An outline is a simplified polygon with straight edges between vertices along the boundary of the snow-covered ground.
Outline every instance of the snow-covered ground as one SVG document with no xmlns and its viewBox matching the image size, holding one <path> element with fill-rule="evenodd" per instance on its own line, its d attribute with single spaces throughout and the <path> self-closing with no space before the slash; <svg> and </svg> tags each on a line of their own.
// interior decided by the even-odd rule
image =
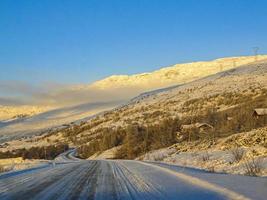
<svg viewBox="0 0 267 200">
<path fill-rule="evenodd" d="M 49 164 L 49 161 L 43 160 L 24 160 L 20 157 L 18 158 L 12 158 L 4 159 L 0 159 L 0 168 L 2 172 L 16 171 L 21 170 L 28 169 L 30 168 L 44 166 Z"/>
<path fill-rule="evenodd" d="M 66 152 L 61 154 L 53 161 L 49 164 L 37 166 L 28 169 L 2 173 L 0 176 L 0 199 L 6 200 L 27 199 L 36 199 L 40 200 L 47 199 L 57 199 L 61 200 L 68 199 L 95 199 L 100 200 L 127 199 L 145 199 L 149 200 L 160 199 L 173 200 L 178 199 L 193 200 L 198 199 L 202 200 L 225 199 L 246 200 L 250 199 L 257 200 L 265 200 L 267 195 L 266 185 L 267 183 L 267 178 L 211 173 L 206 171 L 183 167 L 157 162 L 144 162 L 129 160 L 82 160 L 75 157 L 75 149 L 71 149 Z"/>
<path fill-rule="evenodd" d="M 188 167 L 192 167 L 197 169 L 201 169 L 213 172 L 229 173 L 236 174 L 246 174 L 247 170 L 246 166 L 247 162 L 252 162 L 252 160 L 244 160 L 239 162 L 235 162 L 232 154 L 230 151 L 214 150 L 216 151 L 211 150 L 207 151 L 191 152 L 174 152 L 174 150 L 168 149 L 162 149 L 150 153 L 141 158 L 142 160 L 149 161 L 159 161 L 171 164 L 174 164 L 178 166 Z M 258 161 L 262 170 L 258 176 L 267 176 L 267 157 L 261 157 Z"/>
<path fill-rule="evenodd" d="M 69 107 L 52 110 L 30 117 L 24 119 L 19 121 L 15 121 L 8 123 L 2 122 L 0 126 L 0 143 L 6 141 L 13 139 L 20 138 L 24 136 L 38 135 L 43 131 L 55 127 L 60 127 L 61 125 L 70 123 L 76 121 L 82 120 L 102 111 L 110 109 L 119 104 L 115 104 L 117 103 L 112 104 L 108 103 L 109 104 L 101 103 L 97 104 L 92 104 L 84 104 L 76 106 Z"/>
<path fill-rule="evenodd" d="M 186 169 L 182 171 L 171 166 L 161 166 L 157 164 L 145 163 L 137 161 L 131 161 L 115 160 L 111 161 L 105 160 L 101 160 L 85 161 L 81 160 L 76 162 L 69 162 L 28 170 L 0 175 L 0 199 L 7 199 L 78 199 L 147 199 L 151 200 L 156 199 L 184 199 L 188 200 L 193 199 L 207 200 L 212 199 L 257 199 L 261 200 L 265 199 L 267 192 L 264 188 L 267 180 L 260 178 L 212 174 L 202 171 L 197 171 L 190 169 Z M 247 182 L 242 183 L 242 187 L 238 187 L 239 183 L 244 180 Z M 222 177 L 221 182 L 218 180 L 218 176 Z M 223 180 L 225 184 L 220 184 Z M 235 187 L 230 186 L 235 185 Z"/>
<path fill-rule="evenodd" d="M 211 145 L 209 141 L 198 141 L 189 143 L 189 142 L 178 143 L 170 147 L 149 152 L 138 158 L 139 160 L 150 161 L 159 161 L 180 166 L 189 167 L 222 173 L 241 174 L 249 174 L 248 166 L 258 167 L 260 171 L 255 175 L 262 176 L 267 176 L 267 150 L 266 145 L 267 131 L 267 127 L 265 127 L 246 132 L 237 134 L 224 138 L 220 139 Z M 238 160 L 237 156 L 241 157 Z"/>
<path fill-rule="evenodd" d="M 224 188 L 235 192 L 241 194 L 246 197 L 250 199 L 257 200 L 263 199 L 262 200 L 266 199 L 267 193 L 266 187 L 267 185 L 267 177 L 252 177 L 248 176 L 236 175 L 220 173 L 214 173 L 201 170 L 192 168 L 184 167 L 163 163 L 158 162 L 154 162 L 155 165 L 172 170 L 173 171 L 187 175 L 207 182 L 222 188 Z"/>
</svg>

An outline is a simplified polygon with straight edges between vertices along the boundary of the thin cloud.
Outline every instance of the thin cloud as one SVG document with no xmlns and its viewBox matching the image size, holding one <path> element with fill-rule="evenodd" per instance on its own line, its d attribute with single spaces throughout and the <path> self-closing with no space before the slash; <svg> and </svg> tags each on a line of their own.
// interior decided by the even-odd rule
<svg viewBox="0 0 267 200">
<path fill-rule="evenodd" d="M 26 102 L 25 101 L 18 98 L 10 97 L 0 97 L 0 107 L 1 105 L 4 106 L 20 106 L 25 105 L 28 103 Z"/>
<path fill-rule="evenodd" d="M 31 95 L 38 92 L 38 89 L 27 83 L 20 81 L 1 81 L 0 84 L 0 93 L 6 93 L 20 95 Z"/>
<path fill-rule="evenodd" d="M 69 85 L 60 84 L 54 83 L 46 83 L 42 85 L 38 86 L 34 86 L 30 84 L 23 82 L 1 82 L 0 85 L 0 101 L 0 105 L 41 105 L 59 107 L 75 105 L 87 103 L 108 102 L 124 101 L 136 95 L 143 90 L 140 88 L 131 88 L 109 89 L 104 90 L 102 89 L 95 88 L 89 85 L 84 85 L 80 87 Z M 10 97 L 11 93 L 14 96 Z"/>
</svg>

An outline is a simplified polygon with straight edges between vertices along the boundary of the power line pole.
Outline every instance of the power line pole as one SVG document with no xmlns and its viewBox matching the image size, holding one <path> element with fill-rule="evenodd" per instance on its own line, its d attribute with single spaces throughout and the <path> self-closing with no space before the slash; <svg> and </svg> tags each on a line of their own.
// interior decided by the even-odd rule
<svg viewBox="0 0 267 200">
<path fill-rule="evenodd" d="M 258 60 L 258 55 L 259 47 L 253 47 L 254 54 L 255 58 L 255 62 L 256 61 Z"/>
</svg>

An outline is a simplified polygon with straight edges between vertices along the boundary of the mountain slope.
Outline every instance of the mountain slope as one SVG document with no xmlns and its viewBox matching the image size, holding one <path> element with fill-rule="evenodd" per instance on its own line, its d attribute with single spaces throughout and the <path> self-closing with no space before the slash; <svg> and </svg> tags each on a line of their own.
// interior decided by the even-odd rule
<svg viewBox="0 0 267 200">
<path fill-rule="evenodd" d="M 30 116 L 61 107 L 67 107 L 82 104 L 103 102 L 126 101 L 143 92 L 185 83 L 222 71 L 226 70 L 246 64 L 254 62 L 256 58 L 253 56 L 236 57 L 222 58 L 210 61 L 179 64 L 157 70 L 152 72 L 132 75 L 114 75 L 90 84 L 77 85 L 67 86 L 56 91 L 48 91 L 47 95 L 49 99 L 42 98 L 42 105 L 10 106 L 5 106 L 0 104 L 0 120 L 7 120 L 15 117 L 18 115 L 30 115 Z M 267 59 L 267 55 L 259 55 L 257 60 Z"/>
<path fill-rule="evenodd" d="M 152 72 L 132 75 L 114 75 L 101 80 L 95 82 L 91 84 L 75 85 L 69 88 L 71 93 L 94 94 L 87 98 L 88 101 L 103 101 L 103 99 L 106 101 L 125 101 L 125 102 L 141 93 L 162 88 L 171 87 L 174 85 L 178 85 L 182 84 L 187 83 L 194 80 L 223 71 L 254 62 L 256 58 L 253 56 L 245 56 L 241 57 L 232 57 L 216 59 L 216 60 L 178 64 L 168 67 L 163 68 Z M 261 60 L 267 59 L 267 55 L 260 55 L 256 59 Z"/>
<path fill-rule="evenodd" d="M 131 141 L 137 153 L 129 152 L 133 157 L 142 154 L 146 148 L 150 149 L 157 148 L 168 145 L 176 141 L 176 135 L 182 125 L 199 122 L 203 122 L 211 124 L 216 130 L 217 137 L 224 137 L 232 134 L 251 130 L 266 125 L 264 119 L 258 120 L 252 117 L 253 109 L 259 107 L 267 107 L 267 61 L 262 61 L 256 63 L 245 65 L 238 68 L 215 74 L 189 83 L 148 94 L 135 99 L 128 104 L 89 121 L 84 125 L 82 125 L 84 131 L 79 131 L 79 126 L 76 131 L 67 134 L 75 138 L 75 140 L 70 140 L 79 146 L 83 143 L 89 145 L 88 148 L 96 148 L 94 151 L 88 150 L 89 154 L 97 152 L 96 143 L 99 145 L 98 151 L 111 148 L 119 144 L 129 148 L 129 142 L 125 134 L 131 132 L 138 135 L 133 135 Z M 105 144 L 106 139 L 111 142 L 112 134 L 119 135 L 114 144 Z M 144 148 L 144 134 L 150 134 L 151 130 L 150 141 Z M 175 124 L 174 129 L 168 129 L 165 127 L 172 127 L 173 122 Z M 209 135 L 200 136 L 209 139 Z M 178 119 L 178 121 L 172 121 L 172 119 Z M 233 120 L 228 121 L 228 117 Z M 170 135 L 166 135 L 170 131 Z M 154 138 L 158 134 L 158 138 Z"/>
<path fill-rule="evenodd" d="M 139 75 L 127 76 L 114 76 L 94 83 L 88 86 L 79 86 L 72 87 L 73 91 L 80 90 L 84 93 L 89 93 L 92 89 L 106 93 L 111 97 L 111 104 L 103 95 L 102 102 L 104 103 L 96 104 L 89 103 L 67 108 L 63 108 L 48 112 L 26 120 L 21 122 L 8 124 L 2 124 L 0 128 L 1 135 L 5 136 L 5 140 L 11 136 L 17 136 L 38 133 L 43 130 L 88 117 L 95 114 L 100 111 L 114 107 L 124 101 L 112 101 L 120 94 L 124 100 L 133 97 L 138 91 L 143 92 L 148 88 L 157 88 L 163 85 L 179 84 L 179 86 L 171 87 L 146 93 L 134 99 L 128 103 L 129 107 L 123 106 L 113 112 L 119 111 L 114 118 L 119 119 L 118 121 L 109 120 L 101 125 L 104 127 L 114 127 L 127 125 L 129 120 L 140 122 L 145 121 L 144 115 L 150 116 L 154 112 L 165 113 L 166 116 L 181 116 L 186 114 L 182 109 L 183 104 L 191 99 L 205 97 L 212 93 L 222 93 L 225 91 L 234 91 L 234 88 L 241 90 L 250 86 L 258 85 L 266 79 L 264 73 L 258 72 L 254 62 L 255 57 L 236 57 L 234 58 L 225 58 L 207 62 L 200 62 L 185 64 L 180 64 L 153 72 Z M 215 75 L 211 75 L 212 74 L 221 70 L 244 64 L 245 63 L 251 63 L 251 68 L 250 65 L 234 69 L 226 70 Z M 267 59 L 267 56 L 259 56 L 257 60 Z M 76 106 L 85 110 L 77 112 Z M 191 81 L 197 78 L 201 76 L 202 80 Z M 209 77 L 203 78 L 204 75 L 209 75 Z M 255 73 L 248 70 L 253 70 L 256 69 Z M 151 82 L 151 86 L 147 84 Z M 122 87 L 130 87 L 125 89 Z M 100 106 L 98 110 L 97 104 Z M 235 59 L 235 64 L 232 63 Z M 159 115 L 159 118 L 164 116 Z"/>
<path fill-rule="evenodd" d="M 25 116 L 24 118 L 8 120 L 0 122 L 0 142 L 7 141 L 13 139 L 35 135 L 39 135 L 40 133 L 48 131 L 50 129 L 62 126 L 62 125 L 88 118 L 95 114 L 111 108 L 116 106 L 121 102 L 112 102 L 106 103 L 101 102 L 97 103 L 91 103 L 83 104 L 75 106 L 59 108 L 58 109 L 54 109 L 37 114 L 33 116 Z"/>
<path fill-rule="evenodd" d="M 164 122 L 165 119 L 172 119 L 179 118 L 179 125 L 195 122 L 203 122 L 214 123 L 213 118 L 217 117 L 220 123 L 214 124 L 221 134 L 228 134 L 250 130 L 254 127 L 249 122 L 246 128 L 246 120 L 251 120 L 253 108 L 267 106 L 266 95 L 267 97 L 267 61 L 262 61 L 249 64 L 208 76 L 201 79 L 177 86 L 145 93 L 140 96 L 135 98 L 128 103 L 109 111 L 103 113 L 89 120 L 83 120 L 83 123 L 70 125 L 66 128 L 60 129 L 53 132 L 53 136 L 61 135 L 62 142 L 67 142 L 76 146 L 86 145 L 97 142 L 100 146 L 105 135 L 116 134 L 122 130 L 122 139 L 117 142 L 115 146 L 124 143 L 123 131 L 134 124 L 142 126 L 154 128 Z M 228 118 L 222 117 L 224 114 L 241 121 L 224 121 Z M 114 144 L 106 147 L 94 150 L 95 152 L 113 148 Z M 224 123 L 229 125 L 228 129 Z M 209 117 L 211 112 L 213 117 Z"/>
</svg>

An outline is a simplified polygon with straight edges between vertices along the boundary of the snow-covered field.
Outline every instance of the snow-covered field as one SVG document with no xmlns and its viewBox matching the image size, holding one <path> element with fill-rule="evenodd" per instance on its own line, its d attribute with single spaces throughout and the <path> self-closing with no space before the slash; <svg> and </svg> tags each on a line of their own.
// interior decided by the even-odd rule
<svg viewBox="0 0 267 200">
<path fill-rule="evenodd" d="M 139 160 L 150 161 L 159 161 L 185 167 L 190 167 L 215 172 L 235 174 L 249 174 L 248 167 L 250 166 L 259 168 L 259 172 L 255 175 L 262 176 L 267 176 L 267 149 L 266 147 L 267 127 L 263 128 L 257 129 L 248 132 L 236 134 L 219 140 L 212 145 L 208 142 L 202 141 L 188 143 L 186 142 L 180 144 L 178 143 L 170 147 L 152 151 L 138 158 Z M 241 158 L 237 158 L 238 155 Z"/>
<path fill-rule="evenodd" d="M 2 125 L 0 127 L 0 143 L 6 141 L 17 138 L 20 138 L 24 136 L 38 135 L 43 131 L 55 127 L 60 127 L 61 125 L 70 123 L 76 121 L 82 120 L 102 111 L 110 109 L 118 104 L 92 104 L 88 103 L 90 104 L 85 104 L 66 108 L 62 108 L 54 110 L 52 110 L 36 115 L 32 117 L 25 118 L 24 120 L 16 121 L 10 123 L 2 122 Z"/>
<path fill-rule="evenodd" d="M 250 159 L 238 162 L 235 162 L 232 154 L 230 151 L 214 150 L 216 151 L 211 150 L 207 151 L 191 152 L 182 152 L 178 153 L 174 152 L 175 150 L 166 149 L 162 149 L 146 155 L 141 160 L 150 161 L 159 161 L 184 167 L 191 167 L 205 170 L 213 172 L 227 173 L 236 174 L 247 174 L 246 162 L 252 162 Z M 267 157 L 262 157 L 258 161 L 262 170 L 259 176 L 267 176 Z"/>
<path fill-rule="evenodd" d="M 18 158 L 12 158 L 4 159 L 0 159 L 0 168 L 2 172 L 16 171 L 21 170 L 28 169 L 30 168 L 44 166 L 49 164 L 49 161 L 41 160 L 24 160 L 20 157 Z"/>
</svg>

